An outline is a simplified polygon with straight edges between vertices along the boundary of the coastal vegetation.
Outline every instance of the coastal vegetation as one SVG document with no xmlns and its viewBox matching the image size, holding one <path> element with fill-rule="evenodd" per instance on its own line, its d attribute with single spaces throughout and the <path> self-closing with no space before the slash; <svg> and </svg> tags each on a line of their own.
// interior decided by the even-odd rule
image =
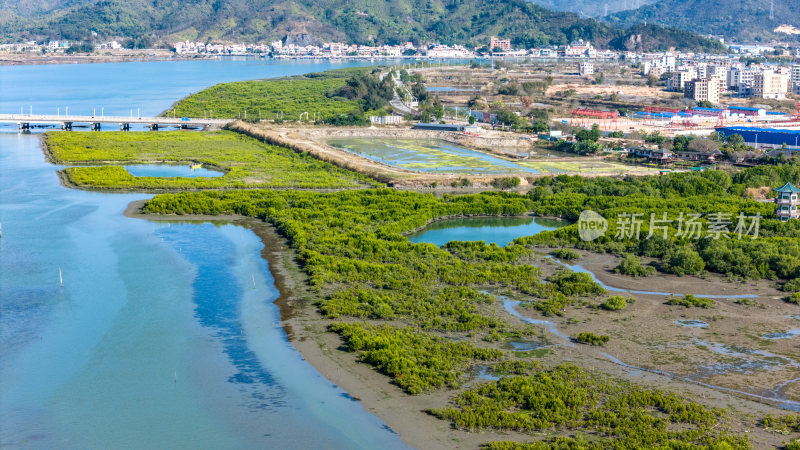
<svg viewBox="0 0 800 450">
<path fill-rule="evenodd" d="M 67 165 L 93 165 L 93 167 L 68 167 L 63 171 L 68 181 L 79 187 L 105 189 L 207 189 L 269 187 L 318 188 L 348 188 L 378 184 L 364 175 L 345 170 L 307 155 L 298 153 L 286 148 L 263 143 L 255 139 L 229 131 L 203 132 L 160 131 L 154 132 L 46 133 L 45 140 L 48 150 L 54 162 Z M 178 164 L 200 164 L 226 172 L 222 177 L 135 177 L 118 164 L 151 164 L 155 163 Z"/>
<path fill-rule="evenodd" d="M 563 261 L 573 261 L 580 258 L 580 254 L 576 251 L 571 249 L 563 248 L 555 250 L 550 253 L 553 257 Z"/>
<path fill-rule="evenodd" d="M 268 120 L 314 121 L 317 117 L 326 120 L 362 111 L 359 99 L 344 96 L 326 95 L 345 87 L 350 77 L 363 74 L 367 69 L 360 68 L 348 70 L 338 70 L 315 74 L 285 78 L 235 82 L 218 84 L 182 99 L 164 114 L 193 117 L 238 118 L 245 120 L 270 119 Z"/>
<path fill-rule="evenodd" d="M 671 296 L 665 304 L 673 306 L 681 306 L 689 308 L 694 307 L 709 308 L 714 306 L 714 302 L 712 299 L 696 297 L 692 294 L 688 294 L 683 297 Z"/>
<path fill-rule="evenodd" d="M 637 256 L 630 254 L 626 254 L 621 260 L 619 264 L 615 269 L 616 272 L 626 275 L 629 275 L 635 277 L 645 277 L 653 275 L 656 273 L 655 267 L 642 265 L 640 260 Z"/>
<path fill-rule="evenodd" d="M 516 329 L 497 314 L 498 298 L 491 292 L 507 292 L 536 299 L 537 303 L 550 304 L 555 313 L 578 298 L 602 295 L 606 292 L 586 274 L 562 270 L 544 279 L 538 268 L 529 264 L 530 251 L 520 240 L 503 248 L 479 242 L 453 243 L 440 247 L 431 244 L 410 242 L 402 235 L 441 217 L 484 215 L 519 215 L 537 207 L 531 196 L 511 193 L 435 196 L 387 189 L 371 189 L 326 193 L 264 190 L 212 191 L 158 195 L 144 205 L 144 212 L 163 214 L 243 214 L 270 222 L 292 245 L 322 314 L 330 321 L 330 330 L 340 336 L 346 350 L 387 377 L 404 392 L 417 394 L 440 388 L 459 386 L 476 367 L 489 366 L 493 373 L 512 375 L 471 388 L 456 397 L 456 407 L 431 412 L 460 428 L 534 431 L 555 429 L 572 436 L 583 431 L 599 434 L 612 443 L 667 444 L 682 441 L 710 445 L 725 442 L 743 448 L 747 441 L 715 427 L 724 413 L 664 392 L 649 391 L 600 377 L 573 366 L 543 367 L 534 362 L 521 361 L 497 348 L 498 336 L 513 335 Z M 609 337 L 586 333 L 583 342 L 603 344 Z"/>
<path fill-rule="evenodd" d="M 451 422 L 455 428 L 473 431 L 572 432 L 579 430 L 591 432 L 593 439 L 589 443 L 580 438 L 561 438 L 552 442 L 537 442 L 523 447 L 516 443 L 492 443 L 489 448 L 505 449 L 518 448 L 544 449 L 557 448 L 621 449 L 634 448 L 749 448 L 748 440 L 726 430 L 724 425 L 726 417 L 725 410 L 709 408 L 673 393 L 641 388 L 628 383 L 612 381 L 569 364 L 564 364 L 551 368 L 534 368 L 532 374 L 524 376 L 508 376 L 476 386 L 456 396 L 453 407 L 431 410 L 433 415 Z"/>
<path fill-rule="evenodd" d="M 800 226 L 795 222 L 780 222 L 774 219 L 773 204 L 758 202 L 746 197 L 746 188 L 781 184 L 787 181 L 797 183 L 800 179 L 800 167 L 793 165 L 749 168 L 731 175 L 723 171 L 676 173 L 656 177 L 590 178 L 563 175 L 536 180 L 528 196 L 534 202 L 533 211 L 536 215 L 560 217 L 575 222 L 583 210 L 593 210 L 608 220 L 608 232 L 595 240 L 586 242 L 579 237 L 576 224 L 516 240 L 516 244 L 555 247 L 567 247 L 619 255 L 629 254 L 656 259 L 656 267 L 663 272 L 685 275 L 697 274 L 707 271 L 742 279 L 783 279 L 789 282 L 800 277 Z M 698 224 L 694 235 L 686 235 L 687 224 L 692 216 Z"/>
<path fill-rule="evenodd" d="M 628 303 L 633 303 L 633 299 L 631 298 L 626 299 L 625 297 L 621 296 L 609 296 L 600 306 L 601 308 L 607 310 L 612 311 L 616 311 L 624 309 L 627 307 Z"/>
<path fill-rule="evenodd" d="M 606 344 L 609 340 L 609 336 L 605 335 L 597 335 L 593 333 L 589 332 L 581 332 L 576 335 L 573 339 L 575 342 L 597 346 L 602 346 Z"/>
</svg>

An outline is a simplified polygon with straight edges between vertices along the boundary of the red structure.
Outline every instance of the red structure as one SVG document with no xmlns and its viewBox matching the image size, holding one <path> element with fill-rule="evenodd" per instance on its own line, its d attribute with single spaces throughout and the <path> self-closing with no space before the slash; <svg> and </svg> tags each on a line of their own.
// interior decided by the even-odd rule
<svg viewBox="0 0 800 450">
<path fill-rule="evenodd" d="M 573 126 L 579 126 L 588 127 L 591 119 L 600 119 L 599 125 L 601 129 L 611 129 L 611 125 L 615 130 L 617 127 L 617 120 L 619 116 L 619 113 L 615 111 L 597 110 L 586 108 L 580 108 L 571 110 L 572 122 L 571 120 Z"/>
<path fill-rule="evenodd" d="M 644 110 L 648 113 L 652 113 L 656 112 L 660 113 L 667 112 L 677 114 L 681 112 L 682 110 L 672 108 L 658 107 L 650 106 L 646 106 Z"/>
</svg>

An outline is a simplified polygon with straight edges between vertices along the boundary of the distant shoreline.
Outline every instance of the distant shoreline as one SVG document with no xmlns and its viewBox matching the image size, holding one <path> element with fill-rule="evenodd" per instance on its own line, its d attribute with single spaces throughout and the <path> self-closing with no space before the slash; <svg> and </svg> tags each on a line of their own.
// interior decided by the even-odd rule
<svg viewBox="0 0 800 450">
<path fill-rule="evenodd" d="M 70 55 L 60 54 L 45 54 L 0 52 L 0 66 L 40 65 L 59 64 L 85 64 L 131 62 L 156 61 L 173 61 L 206 60 L 216 59 L 218 55 L 201 56 L 197 55 L 187 56 L 177 55 L 170 51 L 160 50 L 148 50 L 128 53 L 117 53 L 109 55 L 87 54 L 74 54 Z"/>
<path fill-rule="evenodd" d="M 410 55 L 392 56 L 367 56 L 361 55 L 353 56 L 349 55 L 337 56 L 311 55 L 284 55 L 270 56 L 266 54 L 253 53 L 235 54 L 177 54 L 170 50 L 144 49 L 140 51 L 118 52 L 111 54 L 71 54 L 55 53 L 43 54 L 31 52 L 0 52 L 0 66 L 63 64 L 85 64 L 154 61 L 176 61 L 209 60 L 234 57 L 253 58 L 278 61 L 340 61 L 344 62 L 367 61 L 445 61 L 454 60 L 458 61 L 477 60 L 518 60 L 522 59 L 539 60 L 554 60 L 567 62 L 580 61 L 609 61 L 615 58 L 598 57 L 592 58 L 522 55 L 495 55 L 491 56 L 481 55 L 445 56 Z"/>
</svg>

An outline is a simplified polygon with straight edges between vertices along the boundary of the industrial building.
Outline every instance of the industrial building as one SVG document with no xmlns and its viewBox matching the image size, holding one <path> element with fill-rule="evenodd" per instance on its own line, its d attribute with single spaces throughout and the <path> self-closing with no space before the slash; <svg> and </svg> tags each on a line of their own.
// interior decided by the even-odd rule
<svg viewBox="0 0 800 450">
<path fill-rule="evenodd" d="M 722 136 L 726 137 L 734 134 L 738 134 L 742 136 L 747 144 L 756 148 L 780 148 L 785 145 L 787 148 L 800 149 L 800 130 L 794 129 L 759 128 L 755 127 L 740 127 L 726 127 L 716 128 L 716 131 Z"/>
</svg>

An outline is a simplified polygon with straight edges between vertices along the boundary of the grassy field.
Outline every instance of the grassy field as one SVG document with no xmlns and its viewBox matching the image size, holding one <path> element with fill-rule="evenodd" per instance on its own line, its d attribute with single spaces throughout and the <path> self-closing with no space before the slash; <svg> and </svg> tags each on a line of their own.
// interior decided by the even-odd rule
<svg viewBox="0 0 800 450">
<path fill-rule="evenodd" d="M 313 120 L 315 116 L 327 119 L 361 109 L 358 101 L 326 97 L 326 92 L 336 89 L 344 85 L 348 77 L 358 72 L 364 72 L 364 68 L 353 68 L 288 78 L 247 81 L 218 84 L 183 99 L 174 106 L 175 116 L 200 117 L 211 115 L 215 118 L 246 118 L 251 118 L 276 119 L 281 113 L 284 120 L 298 120 L 303 113 L 308 113 L 308 120 Z M 166 113 L 172 114 L 172 109 Z"/>
<path fill-rule="evenodd" d="M 346 188 L 375 183 L 364 176 L 282 147 L 265 144 L 255 139 L 231 132 L 191 132 L 170 131 L 158 132 L 46 133 L 46 145 L 56 163 L 64 164 L 95 165 L 99 167 L 71 167 L 64 170 L 69 181 L 80 187 L 111 189 L 205 189 L 267 187 L 287 188 Z M 135 177 L 115 163 L 134 164 L 160 163 L 175 164 L 201 163 L 225 171 L 225 176 L 192 178 L 178 177 Z"/>
</svg>

